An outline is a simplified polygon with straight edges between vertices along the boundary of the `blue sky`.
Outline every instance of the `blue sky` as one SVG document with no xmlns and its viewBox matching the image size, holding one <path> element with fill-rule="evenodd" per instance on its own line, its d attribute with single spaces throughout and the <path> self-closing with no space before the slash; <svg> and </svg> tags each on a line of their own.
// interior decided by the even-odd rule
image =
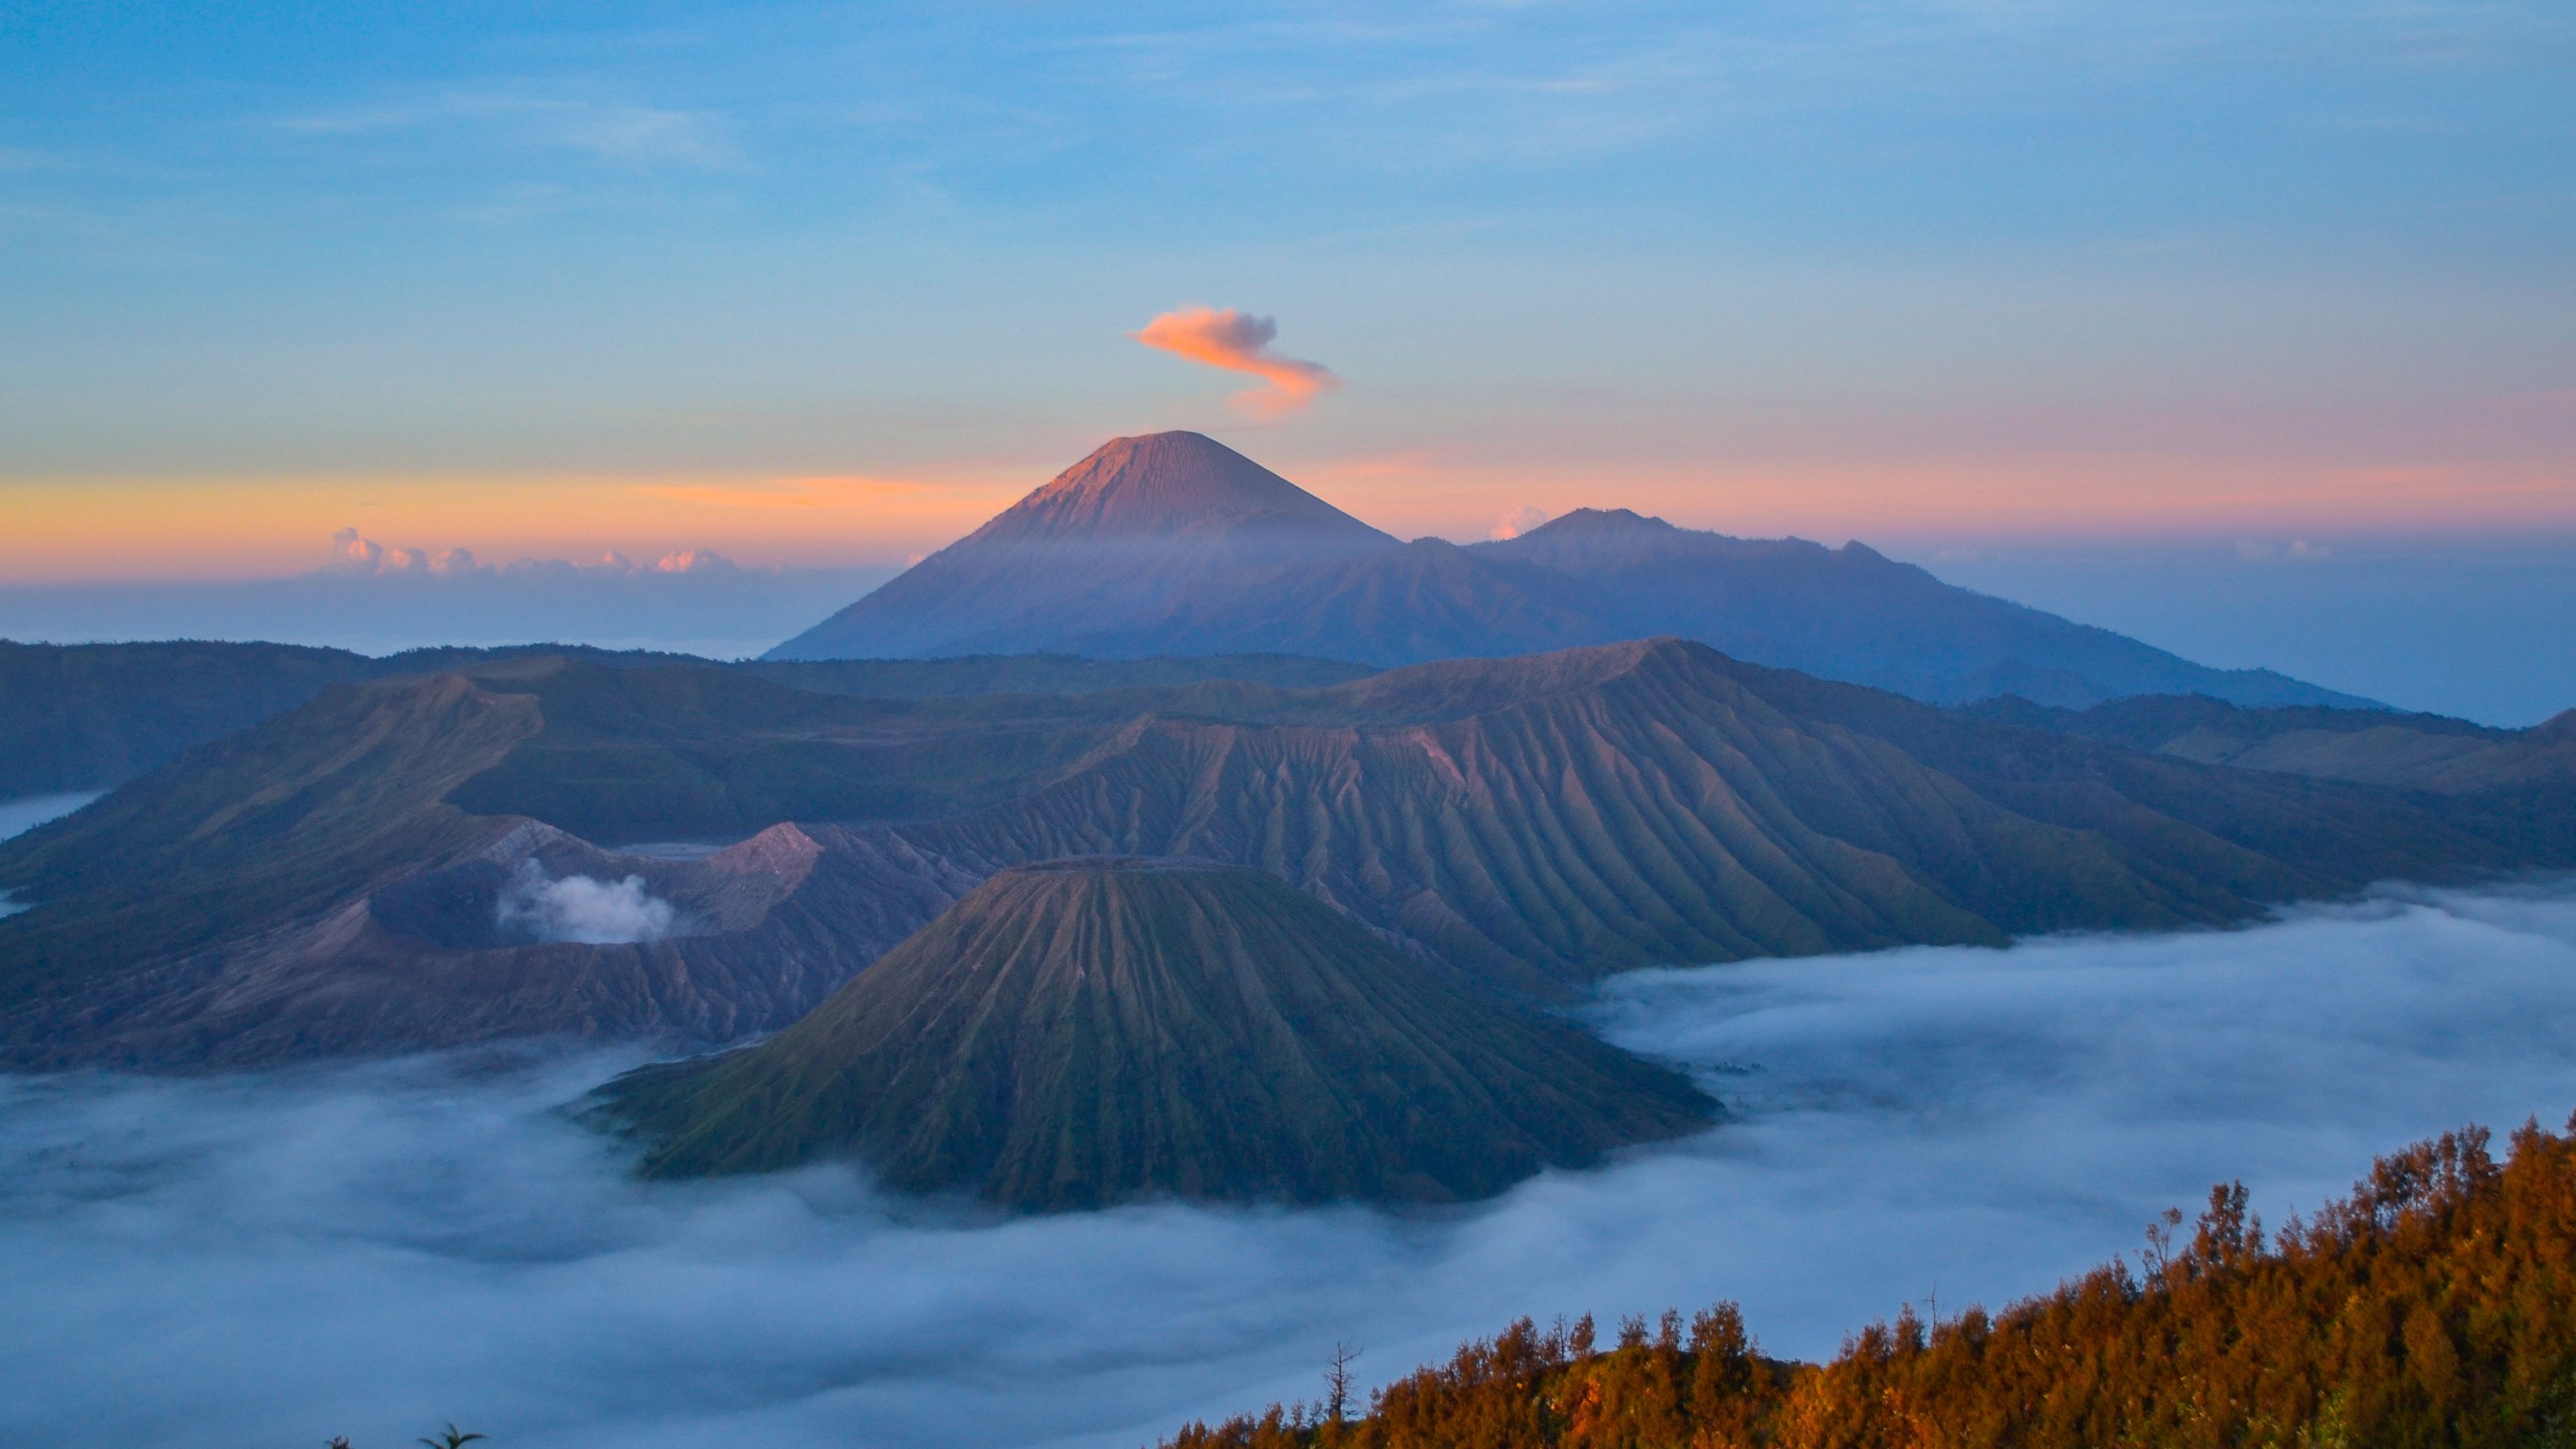
<svg viewBox="0 0 2576 1449">
<path fill-rule="evenodd" d="M 1621 502 L 1727 532 L 1866 538 L 1901 550 L 2133 540 L 2576 536 L 2576 12 L 2563 4 L 1912 4 L 1669 6 L 1606 3 L 1331 6 L 15 5 L 0 31 L 0 507 L 21 517 L 0 582 L 279 575 L 321 560 L 333 529 L 498 558 L 712 546 L 751 564 L 882 568 L 938 544 L 1112 434 L 1179 425 L 1211 430 L 1383 527 L 1472 538 L 1517 508 Z M 1227 407 L 1240 382 L 1127 340 L 1158 312 L 1197 303 L 1277 317 L 1281 352 L 1329 365 L 1347 386 L 1291 418 L 1255 422 Z M 791 521 L 706 500 L 808 478 L 887 480 L 909 492 Z"/>
</svg>

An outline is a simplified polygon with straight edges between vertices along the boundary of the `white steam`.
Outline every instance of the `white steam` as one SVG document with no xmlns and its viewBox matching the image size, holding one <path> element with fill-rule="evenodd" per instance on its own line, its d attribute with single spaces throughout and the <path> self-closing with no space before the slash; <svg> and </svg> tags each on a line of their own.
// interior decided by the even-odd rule
<svg viewBox="0 0 2576 1449">
<path fill-rule="evenodd" d="M 657 940 L 677 933 L 681 917 L 672 904 L 650 894 L 641 876 L 630 875 L 613 882 L 578 875 L 549 880 L 538 861 L 524 859 L 496 904 L 497 922 L 504 931 L 542 941 L 611 944 Z"/>
<path fill-rule="evenodd" d="M 1738 1297 L 1770 1351 L 1813 1356 L 1899 1303 L 1998 1304 L 2133 1246 L 2152 1214 L 2241 1176 L 2268 1221 L 2345 1190 L 2374 1154 L 2464 1121 L 2559 1120 L 2576 1101 L 2576 889 L 2381 899 L 2236 933 L 2044 940 L 2009 952 L 1951 949 L 1642 974 L 1615 983 L 1601 1017 L 1621 1040 L 1693 1059 L 1742 1115 L 1728 1127 L 1588 1173 L 1543 1176 L 1495 1203 L 1447 1214 L 1152 1208 L 1039 1220 L 969 1222 L 881 1199 L 844 1169 L 674 1186 L 632 1181 L 622 1149 L 557 1110 L 631 1057 L 459 1058 L 229 1079 L 0 1078 L 0 1300 L 44 1309 L 0 1315 L 0 1443 L 404 1443 L 452 1418 L 505 1449 L 766 1445 L 1143 1445 L 1182 1419 L 1313 1394 L 1335 1340 L 1363 1345 L 1362 1374 L 1382 1381 L 1524 1313 L 1621 1315 Z"/>
</svg>

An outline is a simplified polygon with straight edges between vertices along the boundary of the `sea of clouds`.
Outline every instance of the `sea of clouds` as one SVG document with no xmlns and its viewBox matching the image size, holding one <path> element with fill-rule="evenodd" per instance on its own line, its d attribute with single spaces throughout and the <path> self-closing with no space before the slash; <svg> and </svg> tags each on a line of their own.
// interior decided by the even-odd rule
<svg viewBox="0 0 2576 1449">
<path fill-rule="evenodd" d="M 2001 1304 L 2135 1245 L 2152 1214 L 2241 1176 L 2269 1221 L 2343 1191 L 2375 1154 L 2460 1123 L 2560 1122 L 2576 1102 L 2576 884 L 2477 893 L 2393 892 L 2236 932 L 2050 939 L 2003 951 L 1943 949 L 1634 974 L 1611 983 L 1596 1012 L 1616 1040 L 1693 1063 L 1736 1112 L 1726 1126 L 1590 1173 L 1549 1174 L 1490 1204 L 1444 1213 L 1147 1208 L 1020 1222 L 885 1200 L 844 1168 L 745 1181 L 647 1186 L 624 1175 L 628 1155 L 560 1110 L 634 1058 L 605 1052 L 491 1053 L 221 1079 L 0 1078 L 0 1387 L 0 1442 L 142 1445 L 404 1443 L 450 1419 L 518 1446 L 1141 1445 L 1187 1418 L 1313 1395 L 1333 1343 L 1359 1344 L 1364 1374 L 1381 1381 L 1523 1314 L 1617 1316 L 1738 1298 L 1769 1350 L 1812 1357 L 1899 1304 Z"/>
</svg>

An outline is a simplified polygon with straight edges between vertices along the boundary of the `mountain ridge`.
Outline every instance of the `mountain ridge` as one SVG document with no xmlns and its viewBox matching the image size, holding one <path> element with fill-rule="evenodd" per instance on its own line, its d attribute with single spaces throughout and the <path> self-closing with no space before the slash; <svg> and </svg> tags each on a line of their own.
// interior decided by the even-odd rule
<svg viewBox="0 0 2576 1449">
<path fill-rule="evenodd" d="M 1117 439 L 955 543 L 771 652 L 770 658 L 878 657 L 1058 650 L 1112 657 L 1257 651 L 1310 652 L 1386 668 L 1459 655 L 1504 656 L 1668 634 L 1697 639 L 1748 661 L 1858 682 L 1949 705 L 2007 692 L 2078 708 L 2125 694 L 2199 692 L 2254 705 L 2371 703 L 2265 670 L 2213 670 L 2125 636 L 1952 586 L 1855 541 L 1833 550 L 1801 539 L 1749 540 L 1684 528 L 1625 509 L 1581 509 L 1510 539 L 1459 546 L 1435 538 L 1399 543 L 1209 438 L 1183 433 Z M 1274 500 L 1300 527 L 1269 531 L 1249 525 Z"/>
<path fill-rule="evenodd" d="M 22 1062 L 245 1063 L 562 1030 L 706 1040 L 778 1027 L 993 872 L 1067 855 L 1190 856 L 1260 869 L 1504 995 L 1557 1000 L 1620 968 L 1936 943 L 2001 944 L 2025 932 L 2226 924 L 2391 877 L 2437 882 L 2576 863 L 2576 792 L 2561 786 L 2437 795 L 2205 764 L 1937 709 L 1882 691 L 1765 668 L 1670 638 L 1502 659 L 1451 659 L 1304 690 L 1225 680 L 1082 694 L 879 699 L 811 693 L 706 665 L 613 668 L 554 656 L 493 661 L 476 671 L 339 687 L 295 713 L 191 752 L 82 811 L 0 845 L 0 882 L 30 907 L 0 920 L 0 1057 Z M 671 911 L 719 920 L 694 901 L 735 888 L 619 842 L 687 842 L 691 858 L 779 828 L 817 844 L 829 866 L 760 890 L 777 912 L 654 939 L 518 944 L 488 939 L 513 872 L 528 858 L 596 895 L 628 877 Z M 481 861 L 498 840 L 541 827 L 562 837 Z"/>
</svg>

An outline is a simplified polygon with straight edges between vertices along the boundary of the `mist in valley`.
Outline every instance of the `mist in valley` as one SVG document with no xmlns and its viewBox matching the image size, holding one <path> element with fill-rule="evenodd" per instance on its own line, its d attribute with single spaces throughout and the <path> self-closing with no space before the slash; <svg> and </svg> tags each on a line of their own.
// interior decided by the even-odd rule
<svg viewBox="0 0 2576 1449">
<path fill-rule="evenodd" d="M 626 1175 L 631 1152 L 565 1110 L 639 1055 L 592 1049 L 489 1051 L 352 1067 L 186 1080 L 84 1075 L 0 1078 L 0 1296 L 0 1439 L 28 1443 L 400 1443 L 451 1418 L 505 1446 L 1145 1444 L 1182 1421 L 1313 1395 L 1334 1342 L 1359 1344 L 1362 1377 L 1381 1382 L 1522 1314 L 1617 1317 L 1738 1298 L 1769 1352 L 1813 1357 L 1904 1302 L 1945 1312 L 2029 1293 L 2134 1244 L 2151 1215 L 2241 1176 L 2268 1222 L 2342 1192 L 2375 1154 L 2461 1122 L 2559 1121 L 2576 1102 L 2576 883 L 2474 893 L 2393 891 L 2240 931 L 2034 941 L 2011 950 L 1935 949 L 1632 974 L 1610 982 L 1590 1011 L 1613 1040 L 1690 1063 L 1733 1114 L 1712 1132 L 1586 1173 L 1544 1175 L 1494 1202 L 1440 1212 L 1143 1209 L 1019 1221 L 882 1197 L 842 1166 L 751 1180 L 645 1185 Z"/>
</svg>

